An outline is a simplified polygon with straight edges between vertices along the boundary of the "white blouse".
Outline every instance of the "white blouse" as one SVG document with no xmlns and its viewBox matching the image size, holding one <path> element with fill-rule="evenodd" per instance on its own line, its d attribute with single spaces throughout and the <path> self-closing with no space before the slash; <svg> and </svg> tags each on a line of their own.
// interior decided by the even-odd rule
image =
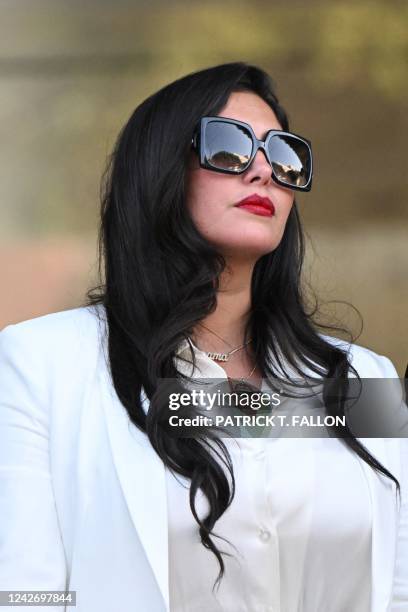
<svg viewBox="0 0 408 612">
<path fill-rule="evenodd" d="M 212 537 L 218 548 L 233 555 L 223 555 L 225 572 L 218 589 L 212 590 L 219 571 L 219 564 L 214 554 L 203 546 L 189 504 L 189 480 L 166 469 L 169 531 L 170 612 L 369 612 L 371 593 L 371 529 L 372 523 L 370 497 L 360 458 L 338 438 L 223 438 L 233 462 L 236 491 L 232 504 L 216 523 L 212 531 L 228 541 Z M 225 370 L 193 345 L 199 368 L 192 375 L 226 378 Z M 208 513 L 208 502 L 200 490 L 196 498 L 196 508 L 201 519 Z M 185 344 L 180 347 L 179 355 L 187 348 Z"/>
</svg>

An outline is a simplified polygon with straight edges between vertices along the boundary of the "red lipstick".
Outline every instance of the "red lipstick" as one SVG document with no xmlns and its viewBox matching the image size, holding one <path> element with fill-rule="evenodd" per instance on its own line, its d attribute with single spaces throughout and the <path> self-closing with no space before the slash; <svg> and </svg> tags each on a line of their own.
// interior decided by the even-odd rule
<svg viewBox="0 0 408 612">
<path fill-rule="evenodd" d="M 275 212 L 275 207 L 272 201 L 267 197 L 262 197 L 256 194 L 253 194 L 237 203 L 235 206 L 246 210 L 251 213 L 263 216 L 273 216 Z"/>
</svg>

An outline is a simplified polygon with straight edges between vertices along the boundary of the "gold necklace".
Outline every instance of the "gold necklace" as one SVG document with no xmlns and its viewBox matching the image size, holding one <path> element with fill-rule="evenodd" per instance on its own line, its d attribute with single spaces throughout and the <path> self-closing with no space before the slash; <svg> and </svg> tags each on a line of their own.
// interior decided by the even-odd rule
<svg viewBox="0 0 408 612">
<path fill-rule="evenodd" d="M 239 347 L 238 347 L 226 353 L 206 352 L 206 355 L 213 360 L 218 361 L 225 362 L 229 360 L 229 356 L 235 352 L 243 348 L 253 340 L 251 339 Z M 245 378 L 241 377 L 238 379 L 234 379 L 227 377 L 231 387 L 233 391 L 252 391 L 255 389 L 245 381 Z M 203 327 L 212 333 L 225 343 L 231 345 L 215 332 L 200 322 L 199 325 Z M 251 371 L 246 378 L 250 378 L 254 372 L 257 364 L 255 364 Z"/>
<path fill-rule="evenodd" d="M 228 352 L 221 353 L 212 351 L 208 352 L 204 351 L 208 357 L 216 361 L 225 362 L 229 361 L 229 357 L 234 353 L 240 350 L 250 343 L 252 339 L 242 345 Z M 231 346 L 229 343 L 215 332 L 200 322 L 199 325 L 203 327 L 212 333 L 221 340 L 228 345 Z"/>
</svg>

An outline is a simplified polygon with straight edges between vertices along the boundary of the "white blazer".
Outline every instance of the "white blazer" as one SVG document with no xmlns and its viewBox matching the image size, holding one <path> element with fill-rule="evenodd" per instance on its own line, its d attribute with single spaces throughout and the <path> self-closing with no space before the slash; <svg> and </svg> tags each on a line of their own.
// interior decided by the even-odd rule
<svg viewBox="0 0 408 612">
<path fill-rule="evenodd" d="M 0 335 L 0 590 L 76 590 L 76 608 L 60 606 L 52 609 L 83 612 L 169 612 L 167 514 L 164 466 L 147 439 L 130 421 L 114 390 L 106 364 L 107 346 L 101 339 L 104 330 L 95 314 L 105 315 L 102 307 L 72 309 L 7 326 Z M 367 438 L 362 440 L 372 454 L 399 479 L 403 495 L 403 505 L 397 505 L 394 482 L 376 473 L 364 462 L 373 508 L 372 555 L 372 612 L 408 612 L 408 439 Z M 388 359 L 358 345 L 350 345 L 352 362 L 362 377 L 398 377 L 395 369 Z M 40 606 L 34 610 L 50 610 Z"/>
</svg>

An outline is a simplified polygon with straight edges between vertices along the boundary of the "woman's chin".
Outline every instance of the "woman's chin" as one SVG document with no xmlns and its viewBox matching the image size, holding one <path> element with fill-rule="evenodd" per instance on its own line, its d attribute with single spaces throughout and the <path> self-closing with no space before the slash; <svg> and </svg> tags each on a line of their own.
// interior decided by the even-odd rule
<svg viewBox="0 0 408 612">
<path fill-rule="evenodd" d="M 218 245 L 218 248 L 224 256 L 230 260 L 239 260 L 256 261 L 261 257 L 275 250 L 279 244 L 279 240 L 272 240 L 261 242 L 263 243 L 243 240 L 238 244 L 230 244 Z"/>
</svg>

